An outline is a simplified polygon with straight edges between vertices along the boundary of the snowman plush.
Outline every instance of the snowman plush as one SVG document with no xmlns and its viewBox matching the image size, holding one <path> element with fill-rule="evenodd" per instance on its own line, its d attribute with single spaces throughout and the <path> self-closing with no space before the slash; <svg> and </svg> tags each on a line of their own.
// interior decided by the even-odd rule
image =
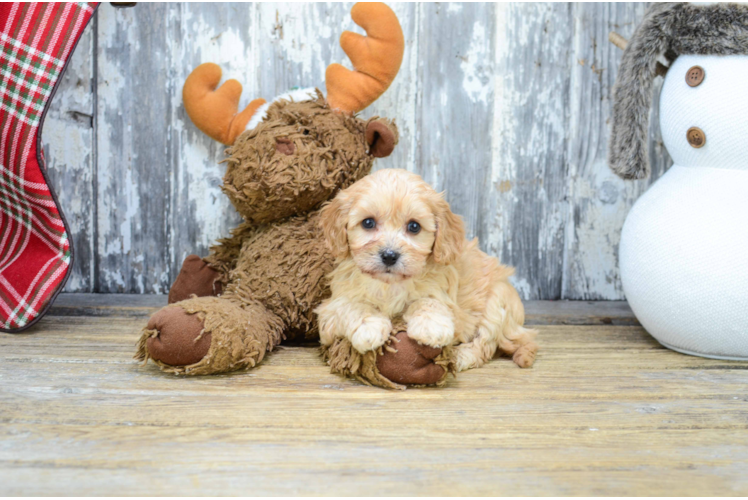
<svg viewBox="0 0 748 500">
<path fill-rule="evenodd" d="M 748 359 L 748 6 L 736 4 L 667 4 L 652 5 L 624 51 L 614 91 L 614 104 L 609 163 L 615 173 L 630 180 L 649 176 L 647 137 L 653 82 L 665 61 L 670 63 L 660 95 L 660 127 L 664 143 L 675 164 L 640 198 L 630 212 L 623 227 L 619 252 L 620 273 L 626 298 L 643 327 L 665 346 L 684 353 L 723 359 Z"/>
</svg>

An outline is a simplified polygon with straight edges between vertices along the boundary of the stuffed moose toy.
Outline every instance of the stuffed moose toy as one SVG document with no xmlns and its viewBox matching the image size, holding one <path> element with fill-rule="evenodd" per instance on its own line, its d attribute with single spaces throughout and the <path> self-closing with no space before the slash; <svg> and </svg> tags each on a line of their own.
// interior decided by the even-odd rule
<svg viewBox="0 0 748 500">
<path fill-rule="evenodd" d="M 325 276 L 333 270 L 334 260 L 325 243 L 319 223 L 320 207 L 341 191 L 370 172 L 374 158 L 388 156 L 399 141 L 395 122 L 375 117 L 365 121 L 354 114 L 373 102 L 390 86 L 402 62 L 404 39 L 398 19 L 390 8 L 380 3 L 358 3 L 351 10 L 352 19 L 367 32 L 367 36 L 344 31 L 339 42 L 353 64 L 354 72 L 334 63 L 326 69 L 327 99 L 316 89 L 295 90 L 268 103 L 261 99 L 253 100 L 242 112 L 237 112 L 242 85 L 231 79 L 216 90 L 222 70 L 212 62 L 200 65 L 187 77 L 182 94 L 186 111 L 199 130 L 228 146 L 223 191 L 245 220 L 209 251 L 208 257 L 188 256 L 169 294 L 169 305 L 152 315 L 138 343 L 136 358 L 144 362 L 151 358 L 165 372 L 196 375 L 213 374 L 254 367 L 283 340 L 318 339 L 317 321 L 313 311 L 330 293 Z M 390 347 L 361 355 L 344 339 L 324 348 L 323 355 L 334 372 L 355 377 L 366 383 L 391 388 L 442 383 L 451 369 L 447 351 L 419 345 L 408 338 L 403 322 L 394 322 Z"/>
</svg>

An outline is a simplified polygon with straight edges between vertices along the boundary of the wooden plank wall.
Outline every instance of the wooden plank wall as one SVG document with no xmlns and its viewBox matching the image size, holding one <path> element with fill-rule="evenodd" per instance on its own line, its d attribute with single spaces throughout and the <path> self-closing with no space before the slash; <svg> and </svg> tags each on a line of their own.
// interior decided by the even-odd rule
<svg viewBox="0 0 748 500">
<path fill-rule="evenodd" d="M 525 299 L 623 299 L 617 267 L 617 249 L 621 227 L 630 206 L 652 181 L 623 182 L 612 174 L 605 163 L 613 86 L 621 52 L 606 40 L 610 29 L 630 38 L 647 5 L 640 3 L 433 4 L 392 4 L 404 29 L 406 44 L 402 68 L 393 86 L 362 115 L 396 117 L 402 138 L 394 155 L 378 162 L 378 168 L 399 167 L 418 172 L 446 194 L 454 210 L 464 216 L 470 236 L 479 236 L 482 248 L 517 268 L 515 283 Z M 44 127 L 45 152 L 54 184 L 72 228 L 76 259 L 67 291 L 98 292 L 165 293 L 188 253 L 204 254 L 211 243 L 239 221 L 221 189 L 223 147 L 198 132 L 185 115 L 180 88 L 193 67 L 210 60 L 244 83 L 244 99 L 270 98 L 294 86 L 323 86 L 324 70 L 331 61 L 349 63 L 336 41 L 343 29 L 362 31 L 349 19 L 350 4 L 191 4 L 139 4 L 133 9 L 117 9 L 103 3 L 80 43 Z M 650 146 L 655 180 L 671 163 L 659 136 L 655 106 Z"/>
</svg>

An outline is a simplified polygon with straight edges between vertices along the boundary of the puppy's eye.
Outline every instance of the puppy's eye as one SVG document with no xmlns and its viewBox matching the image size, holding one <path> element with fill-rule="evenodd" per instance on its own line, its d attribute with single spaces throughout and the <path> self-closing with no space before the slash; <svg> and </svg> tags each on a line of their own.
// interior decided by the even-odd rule
<svg viewBox="0 0 748 500">
<path fill-rule="evenodd" d="M 421 227 L 419 223 L 414 221 L 410 221 L 407 226 L 407 230 L 412 234 L 417 234 L 421 231 Z"/>
<path fill-rule="evenodd" d="M 363 220 L 361 224 L 364 229 L 374 229 L 376 226 L 376 221 L 372 218 L 368 218 Z"/>
</svg>

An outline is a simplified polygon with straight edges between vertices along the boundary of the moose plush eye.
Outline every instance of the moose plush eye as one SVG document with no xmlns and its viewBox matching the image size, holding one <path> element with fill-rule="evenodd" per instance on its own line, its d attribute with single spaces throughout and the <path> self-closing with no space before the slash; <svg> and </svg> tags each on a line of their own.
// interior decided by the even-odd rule
<svg viewBox="0 0 748 500">
<path fill-rule="evenodd" d="M 414 221 L 410 221 L 407 226 L 407 230 L 412 234 L 417 234 L 421 231 L 421 227 L 419 223 Z"/>
<path fill-rule="evenodd" d="M 376 226 L 376 221 L 372 218 L 368 218 L 363 220 L 361 224 L 364 229 L 374 229 Z"/>
</svg>

